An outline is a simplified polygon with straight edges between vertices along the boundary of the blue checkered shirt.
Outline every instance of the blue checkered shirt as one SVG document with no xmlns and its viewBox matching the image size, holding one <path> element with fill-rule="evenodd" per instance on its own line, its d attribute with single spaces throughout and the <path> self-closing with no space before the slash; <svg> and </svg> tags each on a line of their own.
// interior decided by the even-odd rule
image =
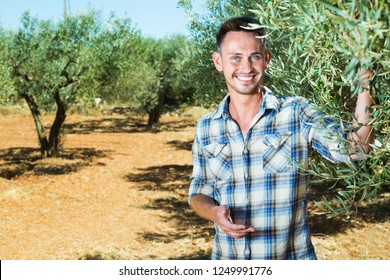
<svg viewBox="0 0 390 280">
<path fill-rule="evenodd" d="M 311 242 L 307 217 L 307 208 L 306 193 L 308 177 L 297 167 L 301 164 L 307 166 L 310 146 L 331 162 L 348 162 L 349 158 L 345 142 L 338 140 L 345 135 L 339 120 L 326 116 L 302 97 L 277 97 L 266 87 L 263 102 L 244 140 L 238 124 L 230 117 L 228 110 L 229 95 L 224 99 L 216 110 L 205 115 L 198 123 L 193 148 L 193 169 L 189 192 L 189 199 L 196 194 L 203 194 L 212 198 L 220 205 L 228 205 L 234 223 L 254 226 L 255 231 L 240 239 L 234 239 L 225 233 L 215 224 L 216 231 L 211 259 L 317 259 Z"/>
</svg>

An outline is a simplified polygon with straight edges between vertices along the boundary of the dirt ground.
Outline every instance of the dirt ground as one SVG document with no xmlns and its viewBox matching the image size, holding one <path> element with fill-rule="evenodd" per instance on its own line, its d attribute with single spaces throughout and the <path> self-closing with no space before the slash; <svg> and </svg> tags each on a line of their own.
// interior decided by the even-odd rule
<svg viewBox="0 0 390 280">
<path fill-rule="evenodd" d="M 146 119 L 130 117 L 124 109 L 116 109 L 104 114 L 84 116 L 75 114 L 67 117 L 65 128 L 63 152 L 59 158 L 40 159 L 33 120 L 29 114 L 14 114 L 0 115 L 0 259 L 68 260 L 89 259 L 140 259 L 144 260 L 191 259 L 209 259 L 214 229 L 211 224 L 198 218 L 188 206 L 186 197 L 191 167 L 191 148 L 196 120 L 200 115 L 193 112 L 182 115 L 167 115 L 162 118 L 161 125 L 152 131 L 146 129 Z M 319 259 L 390 259 L 390 194 L 384 194 L 375 202 L 359 209 L 359 215 L 349 219 L 337 218 L 328 221 L 327 217 L 312 214 L 317 210 L 310 204 L 310 221 L 315 248 Z M 323 190 L 319 185 L 309 192 L 311 199 L 319 199 Z M 47 127 L 52 120 L 51 116 L 44 117 Z"/>
</svg>

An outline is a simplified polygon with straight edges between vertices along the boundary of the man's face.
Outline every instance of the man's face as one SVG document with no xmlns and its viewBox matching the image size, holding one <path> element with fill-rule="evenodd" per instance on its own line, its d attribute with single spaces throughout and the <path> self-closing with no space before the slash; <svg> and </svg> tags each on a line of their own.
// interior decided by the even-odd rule
<svg viewBox="0 0 390 280">
<path fill-rule="evenodd" d="M 215 52 L 213 55 L 214 64 L 218 71 L 223 72 L 225 78 L 227 83 L 228 90 L 230 94 L 242 94 L 247 95 L 259 93 L 260 84 L 264 76 L 265 71 L 270 61 L 271 55 L 269 51 L 264 49 L 261 39 L 256 38 L 254 33 L 250 32 L 239 31 L 237 32 L 228 32 L 222 43 L 220 52 Z"/>
</svg>

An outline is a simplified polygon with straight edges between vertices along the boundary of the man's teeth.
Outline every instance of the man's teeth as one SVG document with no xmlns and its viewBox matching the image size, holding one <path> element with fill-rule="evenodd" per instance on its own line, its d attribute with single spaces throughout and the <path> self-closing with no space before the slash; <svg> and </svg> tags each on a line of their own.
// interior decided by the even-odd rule
<svg viewBox="0 0 390 280">
<path fill-rule="evenodd" d="M 244 81 L 248 81 L 252 80 L 253 77 L 252 76 L 250 77 L 244 77 L 240 76 L 242 77 L 238 76 L 237 77 L 238 79 Z"/>
</svg>

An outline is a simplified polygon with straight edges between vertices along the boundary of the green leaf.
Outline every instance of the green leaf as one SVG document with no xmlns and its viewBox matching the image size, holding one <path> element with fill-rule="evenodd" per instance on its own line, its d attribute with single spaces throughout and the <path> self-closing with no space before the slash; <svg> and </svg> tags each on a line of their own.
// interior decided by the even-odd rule
<svg viewBox="0 0 390 280">
<path fill-rule="evenodd" d="M 350 54 L 350 51 L 347 49 L 342 47 L 336 43 L 332 43 L 332 46 L 339 52 L 346 54 Z"/>
<path fill-rule="evenodd" d="M 330 10 L 336 13 L 342 17 L 342 18 L 346 19 L 350 18 L 350 16 L 344 12 L 344 11 L 339 8 L 332 5 L 324 1 L 319 1 L 321 4 Z"/>
</svg>

